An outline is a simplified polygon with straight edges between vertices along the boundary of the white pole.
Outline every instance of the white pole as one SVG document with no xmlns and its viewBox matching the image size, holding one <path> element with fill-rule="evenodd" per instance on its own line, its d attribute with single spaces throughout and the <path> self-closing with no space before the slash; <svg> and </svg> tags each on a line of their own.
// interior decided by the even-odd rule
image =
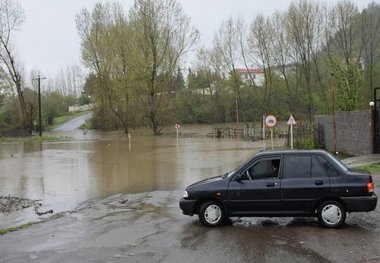
<svg viewBox="0 0 380 263">
<path fill-rule="evenodd" d="M 131 135 L 132 134 L 128 133 L 128 142 L 129 150 L 131 150 Z"/>
<path fill-rule="evenodd" d="M 289 125 L 291 126 L 290 129 L 291 143 L 291 149 L 293 149 L 293 124 Z"/>
<path fill-rule="evenodd" d="M 265 135 L 265 115 L 263 115 L 263 119 L 262 122 L 263 120 L 263 125 L 262 129 L 263 133 L 263 148 L 265 151 L 266 147 L 265 140 L 266 140 Z"/>
<path fill-rule="evenodd" d="M 272 151 L 274 149 L 273 140 L 273 128 L 271 128 L 271 143 Z"/>
</svg>

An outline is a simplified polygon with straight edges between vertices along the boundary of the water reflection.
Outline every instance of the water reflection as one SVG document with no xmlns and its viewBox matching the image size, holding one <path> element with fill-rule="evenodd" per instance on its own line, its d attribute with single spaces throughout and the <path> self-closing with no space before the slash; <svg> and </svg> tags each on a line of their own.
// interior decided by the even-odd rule
<svg viewBox="0 0 380 263">
<path fill-rule="evenodd" d="M 35 143 L 6 143 L 0 145 L 0 195 L 9 195 L 41 200 L 46 204 L 53 206 L 56 210 L 71 209 L 80 202 L 90 199 L 102 198 L 119 192 L 126 193 L 133 193 L 160 190 L 169 190 L 182 189 L 187 185 L 204 178 L 224 173 L 234 168 L 242 160 L 261 149 L 262 143 L 231 140 L 220 140 L 208 138 L 181 138 L 177 141 L 176 136 L 165 136 L 157 137 L 153 136 L 135 135 L 129 140 L 127 135 L 114 133 L 109 134 L 91 133 L 85 135 L 77 133 L 72 141 Z"/>
</svg>

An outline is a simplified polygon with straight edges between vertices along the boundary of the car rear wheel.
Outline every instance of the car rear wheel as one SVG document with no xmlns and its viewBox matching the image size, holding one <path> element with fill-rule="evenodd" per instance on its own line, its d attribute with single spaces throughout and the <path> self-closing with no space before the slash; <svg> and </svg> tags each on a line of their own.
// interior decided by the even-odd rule
<svg viewBox="0 0 380 263">
<path fill-rule="evenodd" d="M 206 226 L 210 227 L 214 227 L 219 225 L 223 222 L 224 218 L 224 212 L 222 206 L 218 203 L 214 201 L 208 201 L 204 203 L 201 206 L 198 216 L 199 216 L 199 220 Z"/>
<path fill-rule="evenodd" d="M 336 228 L 341 226 L 345 221 L 346 217 L 346 213 L 345 209 L 341 203 L 336 201 L 330 200 L 332 201 L 327 201 L 321 204 L 318 209 L 317 212 L 318 220 L 320 224 L 326 227 L 332 228 Z"/>
</svg>

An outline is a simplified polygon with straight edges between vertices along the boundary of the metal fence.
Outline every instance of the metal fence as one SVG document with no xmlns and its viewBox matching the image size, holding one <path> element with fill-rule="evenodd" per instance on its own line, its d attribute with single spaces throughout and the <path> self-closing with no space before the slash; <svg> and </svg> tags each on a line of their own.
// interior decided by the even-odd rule
<svg viewBox="0 0 380 263">
<path fill-rule="evenodd" d="M 293 125 L 293 133 L 294 147 L 297 148 L 323 148 L 325 143 L 324 138 L 324 129 L 323 125 L 319 124 L 315 125 L 311 125 L 306 123 L 298 122 L 297 125 Z M 288 129 L 287 140 L 287 147 L 290 147 L 290 125 Z"/>
<path fill-rule="evenodd" d="M 207 134 L 208 137 L 219 138 L 237 138 L 245 140 L 250 140 L 255 141 L 264 139 L 263 138 L 263 132 L 261 128 L 238 128 L 222 127 L 224 128 L 218 127 L 213 127 L 212 132 Z M 273 134 L 274 137 L 281 138 L 285 138 L 288 134 L 282 130 L 278 129 L 274 129 Z M 266 129 L 266 133 L 265 136 L 266 138 L 270 138 L 270 129 Z"/>
</svg>

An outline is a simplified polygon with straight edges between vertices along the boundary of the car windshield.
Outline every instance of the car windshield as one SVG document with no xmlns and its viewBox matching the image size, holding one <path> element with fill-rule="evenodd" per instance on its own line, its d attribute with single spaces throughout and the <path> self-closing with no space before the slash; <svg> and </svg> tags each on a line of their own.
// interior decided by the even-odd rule
<svg viewBox="0 0 380 263">
<path fill-rule="evenodd" d="M 334 163 L 340 167 L 343 171 L 347 172 L 349 170 L 347 166 L 339 159 L 332 154 L 330 153 L 328 153 L 328 155 L 333 162 L 334 160 Z"/>
<path fill-rule="evenodd" d="M 226 173 L 223 177 L 224 178 L 230 178 L 236 171 L 240 170 L 240 168 L 245 166 L 248 162 L 250 162 L 254 155 L 256 155 L 256 153 L 252 155 L 247 156 L 249 157 L 245 159 L 237 166 L 237 168 L 230 172 Z"/>
</svg>

